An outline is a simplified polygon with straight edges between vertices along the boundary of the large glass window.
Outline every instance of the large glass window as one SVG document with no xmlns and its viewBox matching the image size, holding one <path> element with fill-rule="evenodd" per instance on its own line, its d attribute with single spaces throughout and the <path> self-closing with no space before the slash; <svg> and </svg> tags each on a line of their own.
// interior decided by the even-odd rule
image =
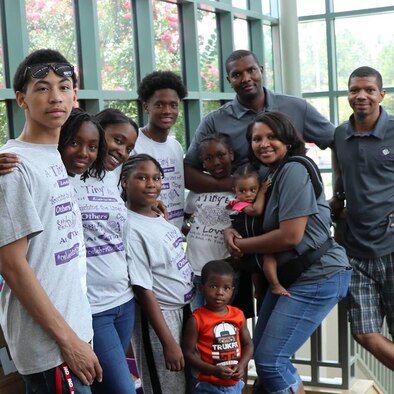
<svg viewBox="0 0 394 394">
<path fill-rule="evenodd" d="M 325 12 L 325 0 L 298 0 L 297 5 L 297 10 L 298 16 L 313 15 L 320 14 L 324 14 Z"/>
<path fill-rule="evenodd" d="M 105 108 L 115 108 L 121 111 L 128 116 L 134 120 L 138 125 L 138 107 L 137 102 L 133 101 L 110 100 L 105 101 Z"/>
<path fill-rule="evenodd" d="M 181 70 L 181 53 L 179 29 L 179 25 L 178 8 L 176 4 L 155 0 L 152 3 L 154 20 L 155 42 L 155 54 L 156 70 L 167 70 L 169 69 L 180 74 Z"/>
<path fill-rule="evenodd" d="M 394 25 L 392 22 L 394 19 L 394 13 L 385 13 L 387 14 L 370 15 L 355 17 L 339 18 L 335 20 L 335 30 L 337 57 L 338 89 L 347 89 L 347 83 L 348 77 L 353 70 L 360 66 L 367 65 L 376 68 L 382 75 L 385 85 L 390 86 L 394 85 L 393 65 L 394 57 Z"/>
<path fill-rule="evenodd" d="M 223 104 L 219 101 L 211 100 L 204 100 L 202 104 L 203 104 L 203 109 L 202 107 L 203 112 L 203 116 L 204 116 L 213 111 L 216 109 L 217 109 Z"/>
<path fill-rule="evenodd" d="M 208 91 L 215 92 L 220 90 L 219 66 L 218 51 L 217 22 L 215 12 L 206 11 L 201 9 L 198 12 L 198 25 L 199 43 L 200 65 L 201 86 L 203 90 Z"/>
<path fill-rule="evenodd" d="M 78 72 L 81 80 L 78 95 L 80 105 L 90 112 L 95 113 L 109 105 L 119 108 L 134 118 L 139 124 L 143 123 L 141 108 L 137 100 L 137 88 L 141 79 L 152 70 L 172 70 L 184 79 L 189 92 L 172 132 L 183 146 L 190 140 L 203 115 L 234 97 L 234 93 L 225 80 L 224 59 L 235 49 L 254 49 L 265 68 L 265 82 L 272 90 L 275 80 L 280 81 L 280 75 L 274 76 L 273 47 L 277 45 L 278 34 L 273 36 L 271 27 L 279 24 L 277 0 L 135 0 L 20 0 L 2 2 L 0 22 L 12 14 L 15 19 L 0 26 L 2 32 L 0 46 L 0 102 L 4 103 L 3 110 L 9 117 L 8 124 L 20 131 L 24 121 L 23 112 L 8 103 L 15 100 L 6 84 L 11 81 L 16 65 L 26 54 L 38 48 L 49 47 L 59 50 L 74 64 L 82 68 Z M 1 48 L 10 48 L 11 56 L 3 61 Z M 25 51 L 23 46 L 24 42 L 29 43 Z M 14 129 L 5 135 L 14 135 Z"/>
<path fill-rule="evenodd" d="M 309 92 L 324 91 L 328 90 L 327 45 L 325 26 L 325 21 L 313 21 L 313 22 L 299 23 L 299 34 L 300 50 L 301 87 L 303 92 Z"/>
<path fill-rule="evenodd" d="M 232 5 L 235 7 L 246 9 L 248 8 L 248 0 L 232 0 Z"/>
<path fill-rule="evenodd" d="M 263 14 L 266 15 L 271 15 L 271 0 L 261 0 L 262 2 L 262 6 Z"/>
<path fill-rule="evenodd" d="M 74 31 L 73 0 L 54 0 L 50 1 L 34 0 L 26 0 L 26 19 L 28 35 L 29 51 L 31 51 L 42 48 L 51 48 L 60 51 L 72 64 L 77 64 L 77 54 Z"/>
<path fill-rule="evenodd" d="M 9 138 L 8 131 L 8 126 L 7 119 L 5 102 L 1 101 L 0 102 L 0 146 L 4 145 L 8 139 Z"/>
<path fill-rule="evenodd" d="M 372 7 L 376 7 L 393 6 L 393 0 L 375 0 L 372 2 L 369 0 L 334 0 L 334 11 L 339 12 L 356 10 L 365 9 L 371 9 Z M 310 0 L 311 3 L 314 0 Z"/>
<path fill-rule="evenodd" d="M 264 66 L 264 77 L 265 85 L 271 89 L 275 89 L 274 78 L 274 69 L 273 48 L 272 31 L 272 27 L 267 25 L 263 25 L 264 45 L 264 59 L 265 57 Z"/>
<path fill-rule="evenodd" d="M 4 70 L 4 53 L 3 51 L 2 38 L 0 34 L 0 89 L 4 88 L 5 87 Z M 0 21 L 0 32 L 2 28 L 1 23 L 1 18 Z"/>
<path fill-rule="evenodd" d="M 249 34 L 249 28 L 248 21 L 244 19 L 236 18 L 235 17 L 233 22 L 234 28 L 234 32 L 236 32 L 236 34 L 234 34 L 234 49 L 250 49 Z"/>
<path fill-rule="evenodd" d="M 330 110 L 334 110 L 327 114 L 333 123 L 338 124 L 347 119 L 352 112 L 348 104 L 346 95 L 349 75 L 356 68 L 366 65 L 375 68 L 382 74 L 384 87 L 387 93 L 382 105 L 390 112 L 394 106 L 394 75 L 391 68 L 394 63 L 394 25 L 392 21 L 394 17 L 394 5 L 392 1 L 379 0 L 375 2 L 354 0 L 345 1 L 339 0 L 333 0 L 332 4 L 324 0 L 297 0 L 297 6 L 299 17 L 299 37 L 301 80 L 302 94 L 309 100 L 314 100 L 317 94 L 322 97 L 326 97 L 325 103 L 320 111 L 325 114 Z M 333 5 L 333 10 L 325 9 L 325 5 Z M 386 7 L 383 11 L 378 7 Z"/>
<path fill-rule="evenodd" d="M 101 78 L 102 88 L 106 90 L 127 90 L 136 89 L 134 59 L 134 50 L 132 24 L 132 16 L 131 1 L 127 0 L 116 1 L 108 0 L 97 0 L 97 8 L 99 32 L 99 40 L 101 63 Z"/>
</svg>

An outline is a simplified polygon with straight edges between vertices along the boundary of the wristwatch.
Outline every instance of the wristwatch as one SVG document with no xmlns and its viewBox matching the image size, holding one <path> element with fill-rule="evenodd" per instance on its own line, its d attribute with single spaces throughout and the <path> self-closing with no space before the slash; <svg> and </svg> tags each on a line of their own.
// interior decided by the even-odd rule
<svg viewBox="0 0 394 394">
<path fill-rule="evenodd" d="M 334 197 L 338 199 L 340 201 L 345 201 L 346 199 L 346 197 L 345 192 L 335 192 L 334 195 Z"/>
</svg>

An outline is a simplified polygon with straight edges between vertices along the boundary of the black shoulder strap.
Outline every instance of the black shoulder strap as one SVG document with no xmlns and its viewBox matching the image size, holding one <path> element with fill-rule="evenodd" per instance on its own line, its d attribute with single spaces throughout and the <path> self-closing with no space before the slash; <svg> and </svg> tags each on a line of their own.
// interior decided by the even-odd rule
<svg viewBox="0 0 394 394">
<path fill-rule="evenodd" d="M 276 170 L 274 175 L 271 180 L 273 185 L 277 176 L 280 172 L 281 168 L 288 162 L 296 162 L 300 163 L 305 166 L 311 179 L 312 184 L 315 192 L 316 200 L 320 196 L 323 190 L 323 181 L 321 176 L 320 171 L 315 162 L 309 157 L 304 155 L 305 156 L 292 156 L 280 163 L 280 164 Z M 272 189 L 272 185 L 268 190 L 268 192 Z"/>
</svg>

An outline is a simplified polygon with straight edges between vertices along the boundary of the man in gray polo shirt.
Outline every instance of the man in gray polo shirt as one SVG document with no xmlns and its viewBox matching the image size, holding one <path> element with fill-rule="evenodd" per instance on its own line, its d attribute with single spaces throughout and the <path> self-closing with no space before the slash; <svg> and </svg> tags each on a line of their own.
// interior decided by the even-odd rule
<svg viewBox="0 0 394 394">
<path fill-rule="evenodd" d="M 313 142 L 323 149 L 329 147 L 333 140 L 334 126 L 326 119 L 311 105 L 305 100 L 301 98 L 275 93 L 262 86 L 263 69 L 254 53 L 247 50 L 238 50 L 231 53 L 226 62 L 227 79 L 236 94 L 235 98 L 218 109 L 208 114 L 200 123 L 185 157 L 185 179 L 186 187 L 196 192 L 232 191 L 232 178 L 227 178 L 218 180 L 203 173 L 198 151 L 199 142 L 209 134 L 222 133 L 229 136 L 234 152 L 234 165 L 238 166 L 246 162 L 248 148 L 245 135 L 248 124 L 259 114 L 265 111 L 278 111 L 286 113 L 307 142 Z"/>
<path fill-rule="evenodd" d="M 353 270 L 353 274 L 350 289 L 350 298 L 349 315 L 353 337 L 387 367 L 394 370 L 394 344 L 380 334 L 384 316 L 392 336 L 394 331 L 394 231 L 392 214 L 394 205 L 394 117 L 389 115 L 380 105 L 385 95 L 382 85 L 382 78 L 379 72 L 369 67 L 359 67 L 350 74 L 348 85 L 348 100 L 353 112 L 348 121 L 338 127 L 335 132 L 335 147 L 344 193 L 341 199 L 334 196 L 337 200 L 336 205 L 346 197 L 346 206 L 344 242 Z"/>
</svg>

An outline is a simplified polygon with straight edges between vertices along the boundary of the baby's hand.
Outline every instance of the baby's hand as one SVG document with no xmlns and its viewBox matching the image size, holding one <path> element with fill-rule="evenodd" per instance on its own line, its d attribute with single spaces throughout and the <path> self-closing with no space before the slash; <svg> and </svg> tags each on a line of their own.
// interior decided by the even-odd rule
<svg viewBox="0 0 394 394">
<path fill-rule="evenodd" d="M 262 181 L 261 187 L 264 193 L 266 193 L 269 187 L 271 186 L 272 182 L 271 180 L 267 180 L 263 182 Z"/>
<path fill-rule="evenodd" d="M 284 296 L 290 296 L 290 294 L 283 286 L 278 283 L 279 284 L 271 285 L 271 290 L 273 294 Z"/>
</svg>

